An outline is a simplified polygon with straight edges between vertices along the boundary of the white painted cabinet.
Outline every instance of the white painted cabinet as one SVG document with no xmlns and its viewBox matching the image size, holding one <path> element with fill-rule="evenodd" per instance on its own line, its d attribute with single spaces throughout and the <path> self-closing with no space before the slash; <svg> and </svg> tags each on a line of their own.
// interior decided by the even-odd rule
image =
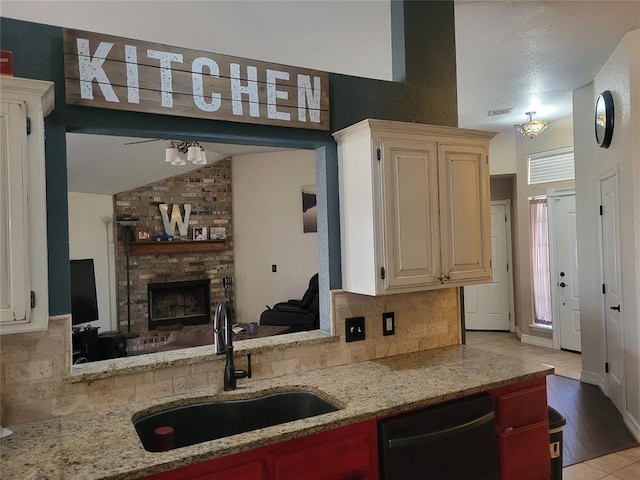
<svg viewBox="0 0 640 480">
<path fill-rule="evenodd" d="M 48 285 L 45 186 L 44 141 L 44 117 L 52 111 L 54 100 L 53 83 L 2 76 L 0 80 L 0 334 L 45 330 L 48 324 Z"/>
<path fill-rule="evenodd" d="M 368 119 L 333 134 L 338 144 L 341 221 L 343 289 L 350 292 L 377 295 L 450 287 L 487 282 L 491 280 L 490 207 L 488 154 L 488 143 L 495 133 L 446 127 L 375 120 Z"/>
</svg>

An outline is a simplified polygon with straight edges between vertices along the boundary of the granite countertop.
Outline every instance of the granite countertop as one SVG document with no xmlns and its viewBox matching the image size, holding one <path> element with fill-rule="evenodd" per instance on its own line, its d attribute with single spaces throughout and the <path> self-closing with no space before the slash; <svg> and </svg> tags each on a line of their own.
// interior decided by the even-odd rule
<svg viewBox="0 0 640 480">
<path fill-rule="evenodd" d="M 236 391 L 214 394 L 206 390 L 186 396 L 176 396 L 108 410 L 101 414 L 85 413 L 39 421 L 13 427 L 14 434 L 0 441 L 0 469 L 3 479 L 62 479 L 66 480 L 131 479 L 156 473 L 341 426 L 403 412 L 532 378 L 542 377 L 553 372 L 553 367 L 466 346 L 453 346 L 264 380 L 240 380 Z M 195 399 L 234 399 L 287 390 L 303 390 L 317 393 L 344 408 L 326 414 L 160 453 L 151 453 L 143 449 L 131 421 L 134 415 L 161 405 L 187 403 Z"/>
</svg>

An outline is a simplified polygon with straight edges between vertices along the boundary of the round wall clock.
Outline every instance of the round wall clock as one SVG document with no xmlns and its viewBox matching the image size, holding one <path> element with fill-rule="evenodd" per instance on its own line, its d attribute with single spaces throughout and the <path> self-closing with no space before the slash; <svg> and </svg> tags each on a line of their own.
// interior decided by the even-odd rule
<svg viewBox="0 0 640 480">
<path fill-rule="evenodd" d="M 595 110 L 595 135 L 598 145 L 603 148 L 607 148 L 610 146 L 613 134 L 614 126 L 614 106 L 612 93 L 608 90 L 601 92 L 596 101 Z"/>
</svg>

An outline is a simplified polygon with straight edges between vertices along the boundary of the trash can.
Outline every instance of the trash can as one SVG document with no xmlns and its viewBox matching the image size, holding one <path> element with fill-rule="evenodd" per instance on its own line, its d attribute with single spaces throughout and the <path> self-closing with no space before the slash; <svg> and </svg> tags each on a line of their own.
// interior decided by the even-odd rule
<svg viewBox="0 0 640 480">
<path fill-rule="evenodd" d="M 549 406 L 548 411 L 550 442 L 551 480 L 562 480 L 563 456 L 562 457 L 563 443 L 563 427 L 566 423 L 566 419 L 556 410 Z"/>
</svg>

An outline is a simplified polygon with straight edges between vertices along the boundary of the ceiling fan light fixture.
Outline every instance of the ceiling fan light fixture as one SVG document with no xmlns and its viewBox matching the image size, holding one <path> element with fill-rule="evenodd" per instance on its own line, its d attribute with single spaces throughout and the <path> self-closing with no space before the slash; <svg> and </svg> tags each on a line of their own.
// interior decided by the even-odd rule
<svg viewBox="0 0 640 480">
<path fill-rule="evenodd" d="M 200 145 L 196 142 L 190 142 L 188 147 L 187 156 L 187 160 L 193 163 L 199 162 L 201 159 L 201 149 Z"/>
<path fill-rule="evenodd" d="M 193 164 L 196 165 L 206 165 L 207 163 L 206 154 L 204 149 L 200 146 L 200 150 L 199 154 L 200 158 L 196 160 L 193 161 Z"/>
<path fill-rule="evenodd" d="M 205 150 L 197 141 L 181 141 L 171 140 L 168 146 L 165 150 L 165 162 L 175 166 L 181 166 L 186 165 L 188 161 L 195 165 L 207 165 Z"/>
<path fill-rule="evenodd" d="M 522 124 L 518 124 L 514 125 L 515 130 L 522 135 L 526 137 L 531 139 L 538 136 L 542 134 L 544 130 L 548 127 L 549 123 L 544 121 L 538 120 L 533 120 L 533 116 L 537 112 L 532 111 L 526 113 L 530 120 Z"/>
<path fill-rule="evenodd" d="M 175 143 L 175 142 L 171 141 L 169 145 L 165 150 L 165 162 L 170 163 L 180 158 L 179 152 Z"/>
</svg>

